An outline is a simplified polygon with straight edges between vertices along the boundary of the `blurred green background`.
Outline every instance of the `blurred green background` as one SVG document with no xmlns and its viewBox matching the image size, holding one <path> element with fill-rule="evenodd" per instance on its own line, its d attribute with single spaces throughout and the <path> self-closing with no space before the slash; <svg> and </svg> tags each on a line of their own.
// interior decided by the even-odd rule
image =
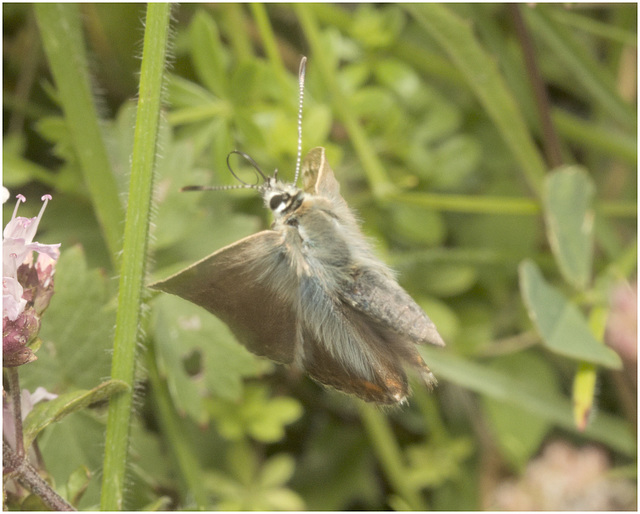
<svg viewBox="0 0 640 514">
<path fill-rule="evenodd" d="M 230 243 L 269 226 L 269 217 L 254 191 L 179 193 L 184 184 L 232 184 L 225 158 L 234 148 L 250 154 L 267 173 L 277 168 L 281 178 L 292 181 L 297 147 L 297 70 L 301 55 L 308 56 L 303 123 L 303 152 L 324 145 L 346 201 L 358 213 L 380 256 L 399 272 L 399 280 L 435 322 L 448 348 L 422 352 L 440 383 L 432 394 L 415 384 L 410 405 L 383 411 L 319 386 L 301 374 L 250 355 L 234 339 L 222 323 L 198 307 L 166 294 L 149 298 L 131 439 L 126 508 L 249 510 L 542 510 L 636 510 L 637 346 L 637 33 L 635 4 L 526 5 L 470 4 L 186 4 L 173 7 L 155 188 L 154 223 L 149 251 L 149 280 L 163 278 Z M 36 215 L 41 194 L 53 194 L 36 240 L 62 244 L 54 296 L 43 321 L 38 361 L 20 369 L 23 388 L 43 386 L 56 393 L 94 387 L 109 374 L 119 270 L 112 265 L 123 226 L 100 220 L 100 194 L 86 184 L 91 160 L 74 131 L 44 50 L 32 4 L 3 4 L 3 185 L 27 198 L 20 215 Z M 126 206 L 146 5 L 109 3 L 79 5 L 82 32 L 76 48 L 84 48 L 117 201 L 105 207 L 117 216 Z M 106 409 L 102 406 L 78 412 L 47 428 L 38 439 L 39 450 L 57 488 L 69 487 L 84 465 L 90 472 L 79 508 L 96 508 L 99 498 Z M 14 202 L 4 204 L 4 224 L 10 219 Z"/>
</svg>

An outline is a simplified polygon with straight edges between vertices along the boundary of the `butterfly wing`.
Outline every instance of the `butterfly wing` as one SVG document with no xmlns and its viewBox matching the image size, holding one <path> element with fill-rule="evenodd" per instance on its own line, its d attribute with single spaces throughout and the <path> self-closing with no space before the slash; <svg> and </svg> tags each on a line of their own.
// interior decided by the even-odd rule
<svg viewBox="0 0 640 514">
<path fill-rule="evenodd" d="M 327 223 L 324 232 L 317 228 L 312 232 L 317 234 L 334 230 L 331 247 L 333 256 L 340 256 L 338 240 L 348 244 L 351 257 L 344 259 L 350 263 L 342 269 L 340 285 L 332 288 L 327 280 L 320 282 L 327 296 L 334 299 L 333 317 L 346 319 L 346 326 L 338 332 L 307 335 L 303 338 L 304 356 L 313 355 L 304 366 L 316 380 L 344 391 L 353 393 L 366 400 L 393 404 L 408 395 L 408 385 L 402 364 L 408 364 L 418 371 L 427 385 L 432 387 L 437 381 L 420 356 L 414 343 L 430 343 L 442 347 L 444 343 L 432 321 L 403 289 L 398 285 L 390 271 L 374 256 L 369 244 L 363 236 L 353 214 L 339 192 L 340 187 L 327 161 L 323 148 L 315 148 L 308 153 L 302 165 L 302 174 L 305 191 L 331 201 L 331 214 L 336 222 Z M 313 312 L 302 316 L 312 321 L 304 326 L 342 326 L 335 319 L 328 323 L 313 319 Z M 316 256 L 327 265 L 334 260 L 323 254 L 324 244 L 316 243 Z M 319 225 L 322 220 L 310 213 L 306 217 L 305 228 L 313 222 Z M 318 283 L 314 299 L 322 296 L 317 290 L 322 289 Z M 300 310 L 304 315 L 304 304 Z"/>
<path fill-rule="evenodd" d="M 288 257 L 282 245 L 282 236 L 274 231 L 262 231 L 239 241 L 220 250 L 165 280 L 153 283 L 149 287 L 182 297 L 204 308 L 225 322 L 240 341 L 253 353 L 284 363 L 292 363 L 296 339 L 296 319 L 292 294 L 298 289 L 297 279 L 288 262 Z"/>
<path fill-rule="evenodd" d="M 334 202 L 338 202 L 346 206 L 346 203 L 340 194 L 340 186 L 331 169 L 326 158 L 324 147 L 316 147 L 308 152 L 301 166 L 303 185 L 305 192 L 326 197 Z"/>
<path fill-rule="evenodd" d="M 353 270 L 352 276 L 353 280 L 350 285 L 342 290 L 343 299 L 356 309 L 366 313 L 370 316 L 396 332 L 408 336 L 414 343 L 428 343 L 438 346 L 446 346 L 437 330 L 436 326 L 405 290 L 393 279 L 373 269 Z"/>
<path fill-rule="evenodd" d="M 403 401 L 409 393 L 408 381 L 403 368 L 403 361 L 407 360 L 400 336 L 356 309 L 336 299 L 316 277 L 308 276 L 301 279 L 299 315 L 299 327 L 302 344 L 301 364 L 311 377 L 322 384 L 359 397 L 364 400 L 385 404 L 393 404 Z M 412 344 L 411 349 L 416 352 Z"/>
<path fill-rule="evenodd" d="M 418 344 L 426 342 L 439 346 L 445 345 L 434 324 L 403 288 L 399 286 L 383 264 L 377 261 L 369 252 L 368 245 L 361 233 L 353 215 L 339 192 L 340 187 L 326 159 L 324 148 L 319 147 L 311 150 L 307 155 L 302 166 L 302 174 L 305 191 L 327 198 L 331 201 L 338 216 L 352 248 L 361 250 L 361 256 L 366 257 L 353 269 L 349 287 L 340 290 L 343 299 L 350 305 L 399 333 L 405 334 Z"/>
</svg>

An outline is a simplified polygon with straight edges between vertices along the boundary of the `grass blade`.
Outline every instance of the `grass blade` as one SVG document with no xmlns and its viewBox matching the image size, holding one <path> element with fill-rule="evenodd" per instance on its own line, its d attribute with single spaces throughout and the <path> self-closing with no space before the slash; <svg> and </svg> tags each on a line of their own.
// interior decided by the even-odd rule
<svg viewBox="0 0 640 514">
<path fill-rule="evenodd" d="M 59 98 L 88 189 L 109 250 L 112 264 L 116 267 L 122 239 L 122 224 L 124 213 L 118 197 L 118 190 L 101 132 L 97 110 L 92 95 L 78 5 L 69 3 L 39 3 L 34 6 L 41 36 L 51 71 L 55 81 Z"/>
<path fill-rule="evenodd" d="M 616 91 L 615 80 L 605 67 L 596 62 L 585 50 L 583 46 L 572 36 L 571 32 L 558 25 L 551 17 L 547 16 L 544 10 L 535 8 L 525 10 L 527 18 L 535 29 L 536 34 L 540 35 L 553 51 L 555 56 L 560 59 L 587 93 L 606 111 L 629 130 L 635 130 L 637 123 L 637 118 L 634 108 L 625 102 Z"/>
<path fill-rule="evenodd" d="M 539 195 L 542 190 L 542 180 L 546 170 L 545 163 L 536 147 L 522 115 L 512 94 L 507 87 L 494 60 L 484 49 L 473 34 L 472 27 L 453 13 L 448 7 L 440 4 L 410 4 L 405 7 L 415 18 L 443 48 L 449 57 L 466 79 L 467 83 L 487 112 L 520 165 L 532 190 Z"/>
</svg>

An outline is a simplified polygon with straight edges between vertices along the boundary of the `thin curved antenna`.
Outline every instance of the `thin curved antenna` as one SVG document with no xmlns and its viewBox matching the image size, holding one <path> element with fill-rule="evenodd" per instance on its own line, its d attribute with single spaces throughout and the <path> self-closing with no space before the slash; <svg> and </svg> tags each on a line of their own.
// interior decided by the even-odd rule
<svg viewBox="0 0 640 514">
<path fill-rule="evenodd" d="M 270 179 L 264 174 L 254 159 L 247 154 L 238 150 L 234 150 L 228 154 L 226 161 L 228 169 L 235 179 L 239 181 L 240 185 L 210 186 L 189 185 L 181 188 L 180 191 L 194 191 L 217 190 L 246 189 L 259 189 L 264 186 L 257 183 L 255 184 L 250 184 L 241 179 L 234 171 L 231 165 L 230 160 L 231 155 L 235 154 L 239 155 L 249 162 L 256 172 L 256 176 L 259 180 L 261 176 L 265 183 Z"/>
<path fill-rule="evenodd" d="M 302 141 L 302 116 L 304 93 L 304 86 L 307 57 L 303 56 L 300 63 L 299 74 L 299 95 L 298 118 L 298 142 L 296 163 L 295 174 L 293 183 L 296 184 L 299 176 L 301 163 Z"/>
<path fill-rule="evenodd" d="M 230 163 L 230 158 L 233 153 L 239 155 L 249 162 L 257 173 L 256 176 L 260 175 L 265 182 L 269 179 L 262 171 L 256 161 L 247 154 L 243 152 L 237 150 L 233 150 L 228 154 L 227 159 L 227 165 L 229 170 L 234 177 L 242 184 L 252 187 L 256 187 L 259 185 L 257 183 L 253 185 L 245 183 L 240 177 L 239 178 L 233 170 Z"/>
</svg>

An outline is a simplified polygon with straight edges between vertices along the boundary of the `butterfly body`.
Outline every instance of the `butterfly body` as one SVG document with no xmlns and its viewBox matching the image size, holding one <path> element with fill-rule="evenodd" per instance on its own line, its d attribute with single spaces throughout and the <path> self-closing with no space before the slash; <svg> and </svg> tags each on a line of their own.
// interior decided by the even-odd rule
<svg viewBox="0 0 640 514">
<path fill-rule="evenodd" d="M 302 166 L 304 189 L 269 178 L 258 188 L 266 206 L 273 212 L 274 222 L 270 230 L 260 232 L 228 246 L 173 276 L 150 286 L 182 297 L 205 308 L 227 323 L 238 339 L 252 352 L 286 364 L 293 364 L 307 371 L 311 377 L 322 384 L 376 403 L 393 404 L 404 401 L 410 392 L 404 365 L 415 368 L 429 387 L 437 382 L 417 351 L 417 345 L 425 342 L 440 346 L 445 345 L 430 319 L 397 282 L 389 268 L 376 258 L 370 244 L 363 235 L 353 214 L 339 192 L 339 185 L 326 160 L 323 147 L 310 151 Z"/>
</svg>

